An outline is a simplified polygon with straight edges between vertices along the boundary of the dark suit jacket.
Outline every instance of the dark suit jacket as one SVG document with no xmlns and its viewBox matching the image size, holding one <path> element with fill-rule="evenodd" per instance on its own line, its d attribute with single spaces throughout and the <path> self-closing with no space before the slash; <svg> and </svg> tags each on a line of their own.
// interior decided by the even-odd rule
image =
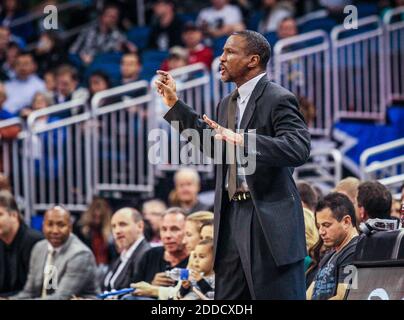
<svg viewBox="0 0 404 320">
<path fill-rule="evenodd" d="M 270 81 L 265 76 L 260 79 L 252 93 L 240 124 L 240 129 L 244 129 L 245 153 L 256 156 L 256 169 L 254 174 L 245 176 L 251 193 L 253 202 L 268 245 L 278 266 L 286 265 L 302 260 L 306 254 L 304 218 L 300 198 L 292 176 L 294 167 L 300 166 L 306 162 L 310 153 L 310 135 L 302 116 L 298 109 L 298 103 L 296 97 L 286 89 Z M 165 115 L 166 121 L 179 121 L 180 132 L 189 127 L 198 130 L 202 139 L 203 135 L 202 130 L 209 128 L 195 111 L 180 100 Z M 219 231 L 221 210 L 229 201 L 227 192 L 224 187 L 227 168 L 225 164 L 216 164 L 216 176 L 214 230 L 215 253 L 220 236 Z M 230 96 L 226 96 L 219 104 L 217 110 L 217 121 L 222 127 L 227 127 L 227 109 Z M 256 147 L 249 150 L 247 137 L 256 137 Z M 205 153 L 214 151 L 211 149 L 204 149 Z M 257 131 L 247 132 L 253 129 Z M 223 151 L 223 163 L 225 156 Z"/>
<path fill-rule="evenodd" d="M 33 246 L 39 241 L 43 239 L 42 234 L 35 230 L 28 227 L 26 224 L 22 223 L 20 226 L 15 238 L 9 247 L 10 252 L 11 274 L 5 271 L 6 267 L 4 263 L 7 248 L 5 243 L 0 240 L 0 295 L 4 294 L 5 296 L 17 293 L 18 291 L 22 290 L 25 284 L 29 270 L 29 263 Z M 6 278 L 9 278 L 11 288 L 6 292 L 4 287 Z"/>
<path fill-rule="evenodd" d="M 131 280 L 135 272 L 135 268 L 139 262 L 145 252 L 151 248 L 150 244 L 144 239 L 140 243 L 138 247 L 134 250 L 128 262 L 117 278 L 114 283 L 114 288 L 110 288 L 109 286 L 105 286 L 104 282 L 105 278 L 103 280 L 102 285 L 102 291 L 109 291 L 113 289 L 120 290 L 118 289 L 128 288 L 132 282 Z M 118 257 L 111 265 L 105 277 L 107 277 L 110 272 L 114 272 L 118 267 L 121 261 Z"/>
</svg>

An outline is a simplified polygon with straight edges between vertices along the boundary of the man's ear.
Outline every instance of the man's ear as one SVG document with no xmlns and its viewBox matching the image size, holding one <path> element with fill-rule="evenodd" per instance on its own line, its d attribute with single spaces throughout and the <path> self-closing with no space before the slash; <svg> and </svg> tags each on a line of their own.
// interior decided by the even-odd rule
<svg viewBox="0 0 404 320">
<path fill-rule="evenodd" d="M 250 61 L 248 65 L 249 68 L 254 68 L 258 66 L 259 66 L 260 62 L 260 58 L 259 55 L 252 55 L 250 59 Z"/>
<path fill-rule="evenodd" d="M 352 220 L 350 216 L 348 215 L 347 215 L 343 217 L 343 221 L 345 226 L 350 227 L 348 226 L 352 226 Z"/>
<path fill-rule="evenodd" d="M 360 222 L 362 222 L 366 220 L 365 217 L 366 217 L 366 213 L 364 207 L 360 206 L 358 206 L 358 210 L 359 214 Z"/>
</svg>

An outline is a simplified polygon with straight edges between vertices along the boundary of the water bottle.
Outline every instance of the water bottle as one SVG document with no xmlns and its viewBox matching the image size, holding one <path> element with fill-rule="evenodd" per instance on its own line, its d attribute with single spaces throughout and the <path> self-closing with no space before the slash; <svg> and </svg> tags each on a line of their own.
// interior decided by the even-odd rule
<svg viewBox="0 0 404 320">
<path fill-rule="evenodd" d="M 173 269 L 166 271 L 166 276 L 176 281 L 188 280 L 189 276 L 189 270 L 184 268 L 173 268 Z"/>
</svg>

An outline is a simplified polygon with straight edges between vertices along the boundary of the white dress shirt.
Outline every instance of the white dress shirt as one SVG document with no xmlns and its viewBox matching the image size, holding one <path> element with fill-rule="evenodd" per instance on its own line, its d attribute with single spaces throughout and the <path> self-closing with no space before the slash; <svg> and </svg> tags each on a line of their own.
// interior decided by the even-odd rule
<svg viewBox="0 0 404 320">
<path fill-rule="evenodd" d="M 122 252 L 120 256 L 121 262 L 117 269 L 116 269 L 115 273 L 111 273 L 114 271 L 112 270 L 110 271 L 106 277 L 104 283 L 105 287 L 109 287 L 108 286 L 109 283 L 111 288 L 114 288 L 115 282 L 118 277 L 122 271 L 124 269 L 130 258 L 133 253 L 144 239 L 144 236 L 141 236 L 138 240 L 133 243 L 129 249 Z"/>
</svg>

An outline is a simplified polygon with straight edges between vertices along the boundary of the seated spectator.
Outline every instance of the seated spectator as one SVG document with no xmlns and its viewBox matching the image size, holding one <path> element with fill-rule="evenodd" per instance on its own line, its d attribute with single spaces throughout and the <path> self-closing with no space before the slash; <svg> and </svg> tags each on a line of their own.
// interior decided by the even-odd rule
<svg viewBox="0 0 404 320">
<path fill-rule="evenodd" d="M 200 229 L 200 234 L 201 240 L 213 240 L 214 234 L 214 227 L 213 222 L 206 222 L 204 223 L 203 223 Z"/>
<path fill-rule="evenodd" d="M 156 0 L 153 5 L 153 12 L 151 25 L 151 29 L 148 41 L 147 47 L 150 49 L 156 49 L 162 51 L 166 51 L 170 48 L 174 46 L 182 45 L 181 40 L 181 34 L 180 30 L 182 30 L 183 24 L 179 17 L 175 13 L 175 6 L 174 1 L 170 0 Z"/>
<path fill-rule="evenodd" d="M 36 74 L 36 65 L 31 53 L 22 53 L 17 57 L 15 70 L 16 72 L 16 78 L 6 82 L 5 86 L 7 95 L 7 99 L 4 105 L 4 109 L 15 115 L 16 115 L 25 107 L 30 105 L 36 92 L 44 92 L 46 88 L 44 82 Z"/>
<path fill-rule="evenodd" d="M 317 197 L 316 193 L 309 183 L 303 181 L 297 182 L 297 186 L 302 203 L 304 216 L 305 227 L 306 247 L 308 252 L 318 241 L 319 239 L 318 231 L 316 227 L 315 217 L 314 214 L 315 208 L 317 204 Z"/>
<path fill-rule="evenodd" d="M 212 38 L 216 38 L 229 35 L 236 31 L 244 30 L 245 28 L 241 11 L 237 6 L 229 4 L 229 0 L 211 0 L 212 6 L 201 10 L 197 18 L 197 23 L 202 29 L 206 36 Z"/>
<path fill-rule="evenodd" d="M 146 252 L 140 261 L 134 276 L 132 280 L 133 284 L 131 285 L 137 288 L 138 282 L 142 286 L 144 282 L 156 286 L 170 287 L 174 285 L 175 281 L 166 276 L 165 271 L 175 268 L 186 268 L 188 264 L 188 253 L 183 243 L 185 231 L 185 224 L 186 216 L 184 212 L 181 208 L 169 208 L 164 214 L 160 234 L 163 246 L 155 247 Z M 141 290 L 136 290 L 132 295 L 139 296 L 145 295 Z"/>
<path fill-rule="evenodd" d="M 56 91 L 53 93 L 52 98 L 54 104 L 58 104 L 70 101 L 75 99 L 88 97 L 88 92 L 86 89 L 78 87 L 79 79 L 78 73 L 76 69 L 69 65 L 65 64 L 57 68 L 56 73 Z"/>
<path fill-rule="evenodd" d="M 65 52 L 62 44 L 56 33 L 51 31 L 43 32 L 40 37 L 34 52 L 35 54 L 35 58 L 38 64 L 38 73 L 42 76 L 46 70 L 53 69 L 63 64 L 67 60 L 67 56 Z"/>
<path fill-rule="evenodd" d="M 200 179 L 199 175 L 197 171 L 191 168 L 184 168 L 179 170 L 175 173 L 174 178 L 175 189 L 171 192 L 170 197 L 171 206 L 179 206 L 188 214 L 198 211 L 204 211 L 209 210 L 209 206 L 204 204 L 199 201 L 198 197 L 198 193 L 200 190 Z"/>
<path fill-rule="evenodd" d="M 140 59 L 137 53 L 127 53 L 122 56 L 121 61 L 120 67 L 121 75 L 121 79 L 120 84 L 122 85 L 140 80 L 140 74 L 142 67 L 140 60 Z"/>
<path fill-rule="evenodd" d="M 354 205 L 356 214 L 357 224 L 361 221 L 361 219 L 359 215 L 359 212 L 357 202 L 358 188 L 360 184 L 360 180 L 354 177 L 348 177 L 346 178 L 341 180 L 337 185 L 334 190 L 334 192 L 338 192 L 347 195 Z"/>
<path fill-rule="evenodd" d="M 46 91 L 46 95 L 50 97 L 52 97 L 53 93 L 56 89 L 56 76 L 54 70 L 48 70 L 44 72 L 43 78 L 45 83 Z"/>
<path fill-rule="evenodd" d="M 360 184 L 358 188 L 357 201 L 360 220 L 361 222 L 365 222 L 369 219 L 373 219 L 377 218 L 384 219 L 389 219 L 392 203 L 392 196 L 388 189 L 383 185 L 377 181 L 367 181 Z"/>
<path fill-rule="evenodd" d="M 183 67 L 188 65 L 189 57 L 188 51 L 184 48 L 179 46 L 175 46 L 169 49 L 169 55 L 165 62 L 163 62 L 162 68 L 166 68 L 166 72 L 174 69 Z"/>
<path fill-rule="evenodd" d="M 352 203 L 347 196 L 339 193 L 331 193 L 318 203 L 316 210 L 316 220 L 319 230 L 320 236 L 325 246 L 333 250 L 326 254 L 320 262 L 318 271 L 313 283 L 312 283 L 307 292 L 307 298 L 313 300 L 341 300 L 345 297 L 346 291 L 349 287 L 345 280 L 349 274 L 344 270 L 346 266 L 351 264 L 355 250 L 358 238 L 358 234 L 356 229 L 355 210 Z"/>
<path fill-rule="evenodd" d="M 130 286 L 131 280 L 136 268 L 135 267 L 146 251 L 150 249 L 150 246 L 144 237 L 144 225 L 141 214 L 136 210 L 132 208 L 123 208 L 114 213 L 111 220 L 112 233 L 116 244 L 120 253 L 120 257 L 111 264 L 107 273 L 102 282 L 102 290 L 108 290 L 107 291 L 123 289 Z"/>
<path fill-rule="evenodd" d="M 298 35 L 298 29 L 296 20 L 292 17 L 287 17 L 282 20 L 278 25 L 276 30 L 277 34 L 278 40 L 284 39 Z"/>
<path fill-rule="evenodd" d="M 189 268 L 192 264 L 192 253 L 196 246 L 201 240 L 200 230 L 202 223 L 213 223 L 213 213 L 208 211 L 199 211 L 187 216 L 185 224 L 185 234 L 183 239 L 183 243 L 189 254 L 189 258 L 187 268 Z M 159 300 L 166 300 L 170 297 L 176 296 L 181 284 L 182 283 L 178 283 L 176 287 L 167 287 L 152 285 L 148 283 L 144 282 L 141 282 L 134 285 L 138 291 L 142 296 L 158 297 Z"/>
<path fill-rule="evenodd" d="M 11 299 L 30 299 L 63 300 L 69 299 L 74 296 L 87 297 L 94 297 L 98 292 L 98 287 L 96 283 L 96 266 L 95 259 L 90 249 L 73 234 L 71 232 L 72 228 L 70 212 L 60 206 L 56 206 L 46 211 L 44 217 L 43 230 L 46 240 L 39 241 L 33 248 L 30 261 L 30 266 L 27 281 L 23 290 L 16 295 L 11 297 Z"/>
<path fill-rule="evenodd" d="M 192 258 L 192 262 L 189 267 L 190 273 L 189 280 L 183 280 L 177 297 L 182 300 L 202 300 L 208 299 L 213 300 L 214 296 L 215 281 L 215 277 L 213 269 L 213 264 L 214 260 L 213 253 L 213 240 L 201 240 L 195 247 Z"/>
<path fill-rule="evenodd" d="M 188 50 L 188 63 L 191 64 L 197 63 L 199 62 L 204 63 L 207 68 L 210 69 L 213 59 L 213 50 L 209 47 L 205 46 L 203 42 L 203 33 L 201 29 L 196 25 L 192 23 L 187 23 L 185 27 L 182 32 L 182 40 L 186 49 Z"/>
<path fill-rule="evenodd" d="M 3 105 L 6 100 L 7 100 L 7 96 L 6 91 L 4 84 L 0 82 L 0 120 L 5 120 L 14 117 L 14 115 L 6 110 L 5 111 Z"/>
<path fill-rule="evenodd" d="M 74 232 L 78 237 L 82 241 L 91 249 L 94 254 L 97 265 L 108 265 L 116 255 L 112 242 L 111 233 L 111 222 L 112 210 L 106 200 L 102 198 L 95 197 L 86 211 L 82 213 L 81 217 L 74 226 Z"/>
<path fill-rule="evenodd" d="M 14 21 L 26 16 L 26 13 L 22 9 L 21 4 L 16 0 L 2 0 L 2 7 L 3 9 L 0 15 L 0 25 L 6 27 L 10 27 Z M 33 25 L 30 21 L 25 23 L 19 24 L 15 26 L 11 27 L 11 32 L 16 35 L 22 38 L 26 41 L 32 40 L 32 38 L 35 34 Z"/>
<path fill-rule="evenodd" d="M 104 7 L 97 23 L 82 31 L 69 50 L 70 54 L 78 54 L 81 60 L 84 65 L 89 65 L 97 54 L 111 52 L 121 52 L 125 47 L 131 51 L 136 51 L 136 47 L 127 41 L 125 35 L 118 30 L 118 24 L 120 12 L 117 6 L 111 4 Z"/>
<path fill-rule="evenodd" d="M 142 212 L 143 216 L 145 220 L 149 221 L 151 228 L 151 234 L 148 240 L 153 247 L 156 246 L 161 245 L 160 233 L 160 229 L 164 212 L 167 208 L 164 202 L 155 198 L 154 200 L 147 201 L 143 203 Z"/>
<path fill-rule="evenodd" d="M 15 294 L 23 289 L 28 274 L 30 257 L 32 248 L 38 241 L 43 239 L 43 236 L 38 232 L 28 227 L 25 223 L 19 211 L 15 200 L 10 191 L 2 189 L 0 192 L 0 296 L 6 296 Z"/>
<path fill-rule="evenodd" d="M 35 94 L 33 99 L 32 104 L 30 107 L 22 109 L 20 113 L 20 117 L 24 118 L 22 119 L 27 119 L 30 114 L 34 111 L 35 111 L 49 107 L 51 104 L 51 100 L 45 93 L 39 92 Z M 43 124 L 48 122 L 47 120 L 48 118 L 49 117 L 45 116 L 40 118 L 43 120 Z"/>
<path fill-rule="evenodd" d="M 2 71 L 4 80 L 10 80 L 16 78 L 16 65 L 17 59 L 21 52 L 21 50 L 18 44 L 14 42 L 10 42 L 6 54 L 6 58 L 3 64 L 2 65 Z"/>
<path fill-rule="evenodd" d="M 2 65 L 6 60 L 6 55 L 11 39 L 11 34 L 8 28 L 0 26 L 0 65 Z"/>
<path fill-rule="evenodd" d="M 258 32 L 263 33 L 274 32 L 278 30 L 281 23 L 285 18 L 294 16 L 294 8 L 292 4 L 287 1 L 271 0 L 263 0 L 262 2 L 264 14 L 259 24 L 258 28 Z"/>
<path fill-rule="evenodd" d="M 185 229 L 184 244 L 189 254 L 193 251 L 195 247 L 201 240 L 201 233 L 200 235 L 201 228 L 204 223 L 213 223 L 213 213 L 208 211 L 199 211 L 193 213 L 188 216 L 186 220 Z"/>
<path fill-rule="evenodd" d="M 91 99 L 96 93 L 101 92 L 110 88 L 111 87 L 111 83 L 109 78 L 108 75 L 101 71 L 94 71 L 90 76 L 88 80 L 89 99 L 91 102 Z"/>
</svg>

